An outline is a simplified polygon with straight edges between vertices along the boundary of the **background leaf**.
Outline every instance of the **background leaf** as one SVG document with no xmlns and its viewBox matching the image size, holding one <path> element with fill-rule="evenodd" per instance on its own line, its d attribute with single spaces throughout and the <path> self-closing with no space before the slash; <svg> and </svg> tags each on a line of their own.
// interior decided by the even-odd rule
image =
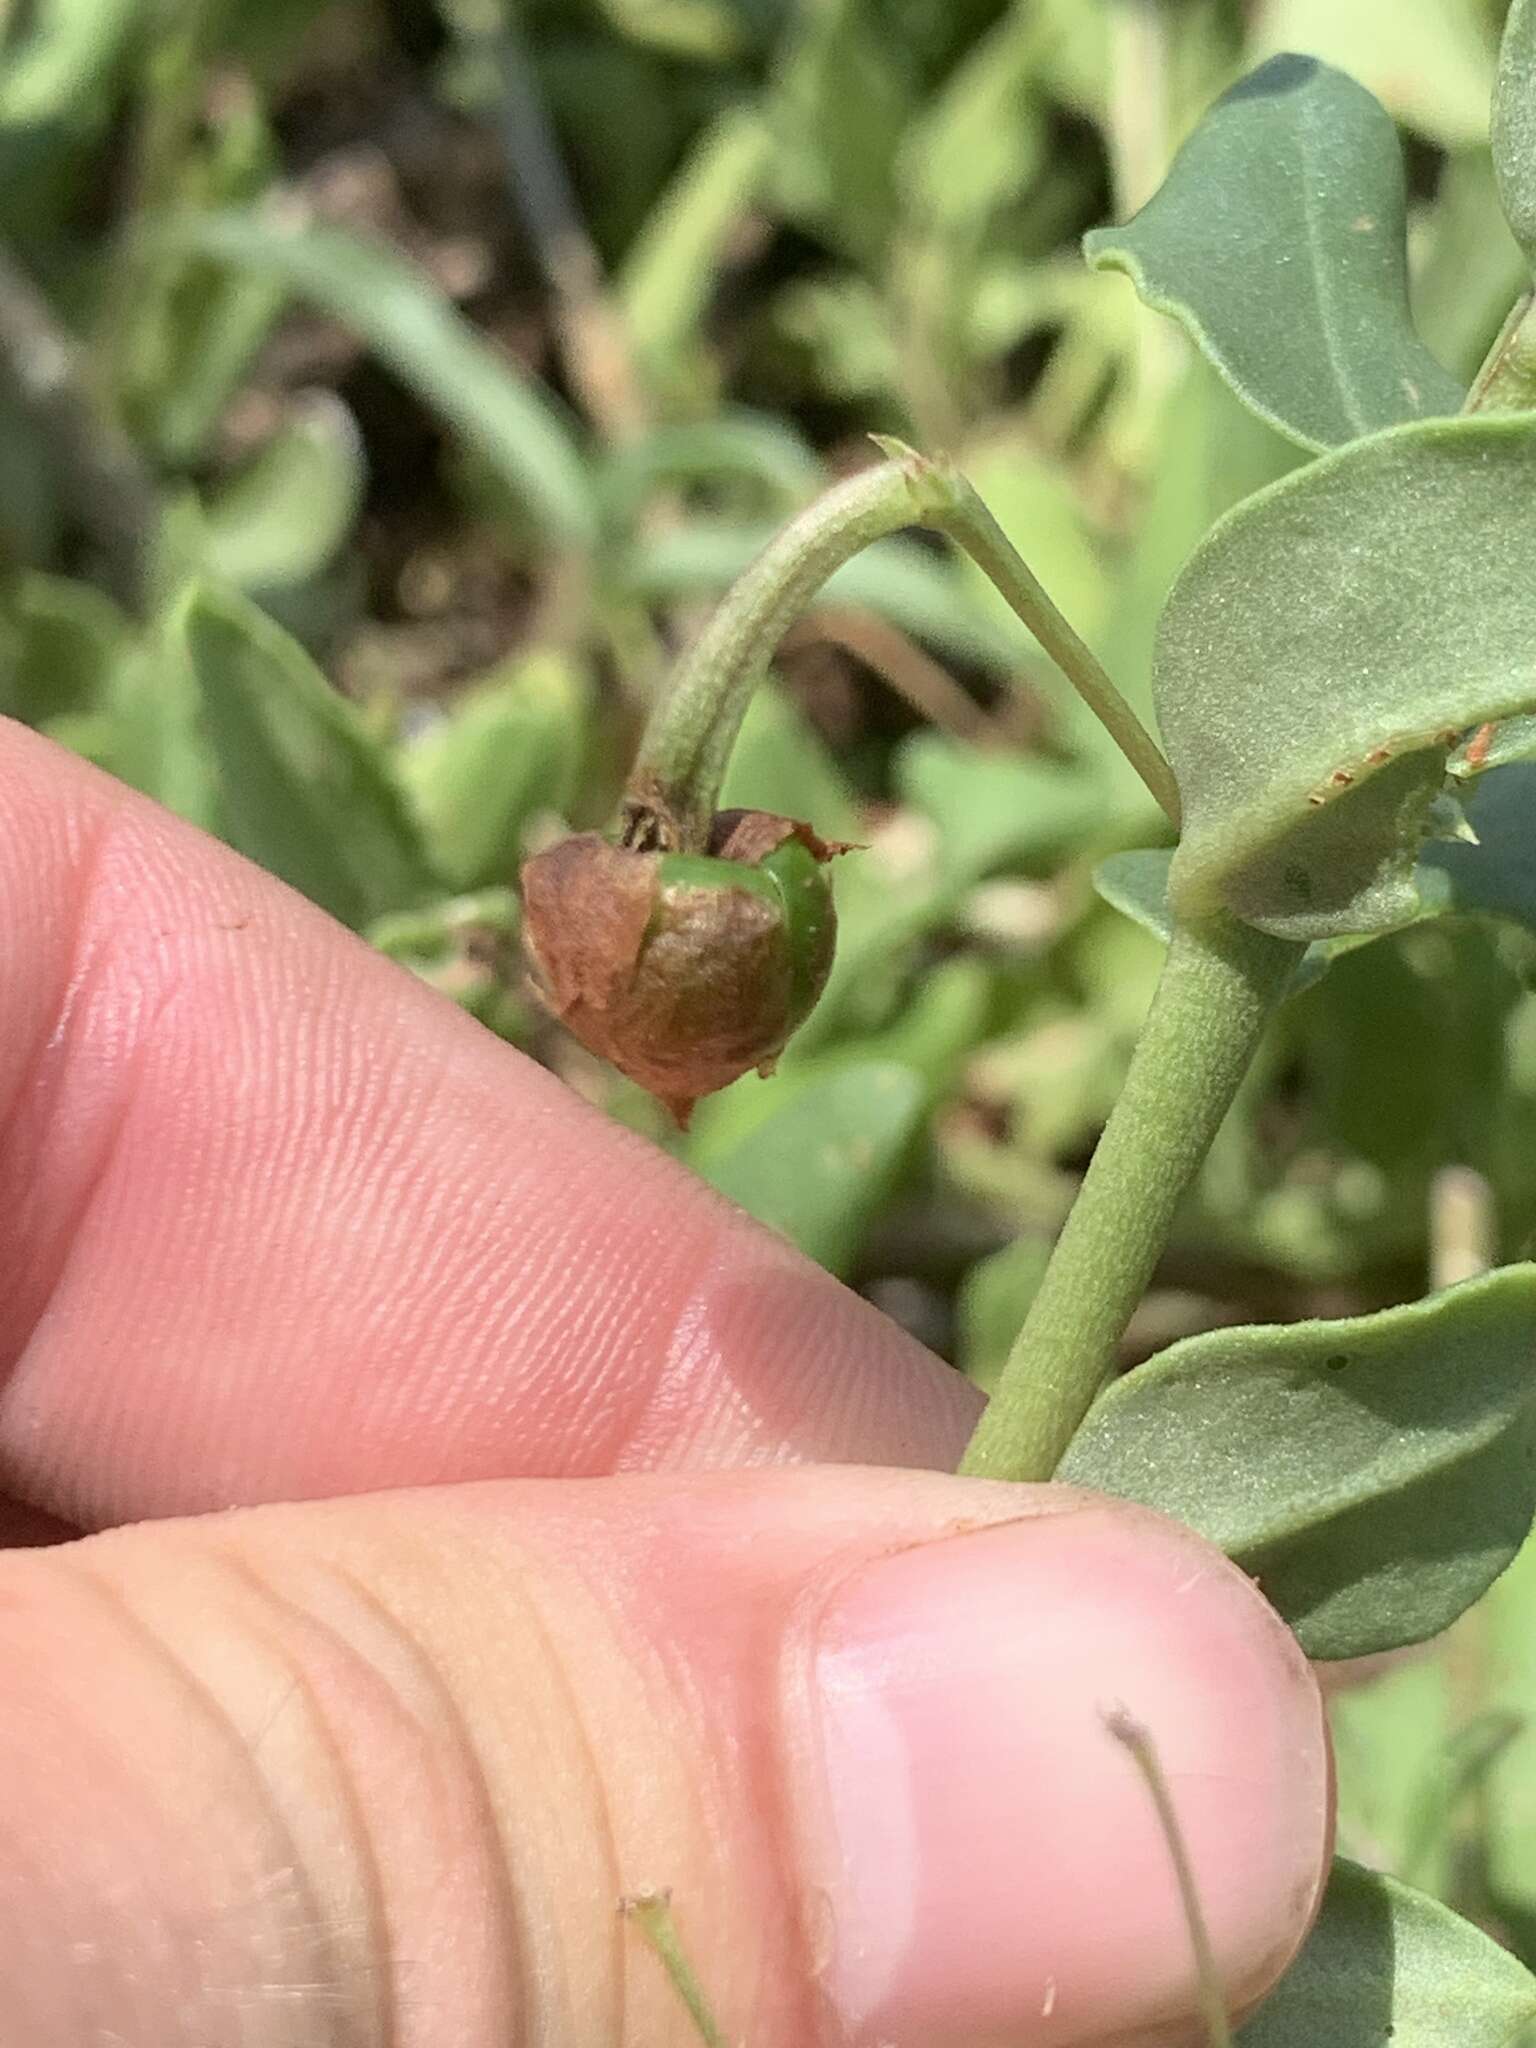
<svg viewBox="0 0 1536 2048">
<path fill-rule="evenodd" d="M 1503 320 L 1527 283 L 1531 268 L 1508 226 L 1498 195 L 1492 158 L 1485 143 L 1452 156 L 1444 167 L 1433 213 L 1423 219 L 1412 293 L 1417 324 L 1431 350 L 1469 386 Z"/>
<path fill-rule="evenodd" d="M 1400 147 L 1391 121 L 1371 95 L 1342 74 L 1308 58 L 1282 54 L 1243 80 L 1217 103 L 1182 150 L 1161 189 L 1129 225 L 1091 232 L 1083 246 L 1092 266 L 1124 270 L 1148 303 L 1178 319 L 1246 404 L 1304 446 L 1323 449 L 1395 423 L 1459 410 L 1462 388 L 1430 355 L 1413 328 L 1407 297 L 1404 188 Z"/>
<path fill-rule="evenodd" d="M 951 653 L 1006 671 L 1015 665 L 1028 641 L 1023 628 L 980 611 L 971 600 L 953 566 L 914 542 L 899 538 L 877 543 L 836 571 L 820 593 L 822 603 L 867 607 L 911 633 Z M 775 528 L 697 520 L 672 532 L 642 537 L 624 559 L 619 573 L 627 594 L 650 603 L 721 595 L 771 539 Z"/>
<path fill-rule="evenodd" d="M 881 269 L 897 218 L 895 168 L 903 127 L 915 108 L 915 83 L 905 44 L 885 31 L 867 0 L 817 0 L 801 11 L 801 27 L 784 59 L 782 74 L 768 110 L 774 140 L 773 169 L 782 205 L 869 269 Z"/>
<path fill-rule="evenodd" d="M 567 815 L 582 766 L 589 695 L 586 679 L 560 653 L 529 654 L 463 694 L 450 710 L 399 753 L 400 774 L 422 826 L 435 870 L 461 891 L 512 882 L 524 853 L 523 830 L 536 811 Z"/>
<path fill-rule="evenodd" d="M 1278 1988 L 1238 2033 L 1239 2048 L 1379 2048 L 1389 2040 L 1394 2048 L 1528 2048 L 1536 2026 L 1536 1982 L 1522 1964 L 1465 1920 L 1407 1886 L 1337 1858 L 1314 1932 Z"/>
<path fill-rule="evenodd" d="M 679 382 L 680 357 L 692 348 L 718 276 L 724 246 L 762 186 L 771 158 L 771 139 L 761 116 L 750 108 L 732 108 L 707 128 L 659 201 L 629 253 L 616 291 L 637 356 L 657 383 Z"/>
<path fill-rule="evenodd" d="M 693 1164 L 715 1187 L 836 1274 L 847 1271 L 874 1216 L 884 1204 L 920 1122 L 925 1092 L 919 1076 L 897 1064 L 857 1059 L 842 1063 L 787 1091 L 788 1099 L 728 1149 L 696 1155 Z"/>
<path fill-rule="evenodd" d="M 604 517 L 618 531 L 631 527 L 656 489 L 670 485 L 724 484 L 732 481 L 754 483 L 772 512 L 788 516 L 815 495 L 823 480 L 822 466 L 808 445 L 780 420 L 746 411 L 723 412 L 708 421 L 668 424 L 615 451 L 601 467 L 599 486 Z"/>
<path fill-rule="evenodd" d="M 352 927 L 439 892 L 382 750 L 352 705 L 329 688 L 297 643 L 246 600 L 205 587 L 194 590 L 179 609 L 178 625 L 201 704 L 202 724 L 219 771 L 223 830 L 232 844 Z"/>
<path fill-rule="evenodd" d="M 112 600 L 94 587 L 66 578 L 28 572 L 13 577 L 0 590 L 0 712 L 40 726 L 61 716 L 98 708 L 118 664 L 126 659 L 134 643 L 129 620 Z"/>
<path fill-rule="evenodd" d="M 252 213 L 226 212 L 187 216 L 164 230 L 168 245 L 207 254 L 233 266 L 276 277 L 359 335 L 465 439 L 553 539 L 569 545 L 590 546 L 596 529 L 590 479 L 570 430 L 547 398 L 518 372 L 511 360 L 473 332 L 425 275 L 390 250 L 334 228 L 295 226 Z"/>
<path fill-rule="evenodd" d="M 1488 10 L 1473 0 L 1351 0 L 1346 7 L 1329 0 L 1258 0 L 1254 47 L 1261 56 L 1295 50 L 1315 54 L 1361 82 L 1393 115 L 1418 134 L 1450 150 L 1485 140 L 1494 51 Z"/>
<path fill-rule="evenodd" d="M 721 788 L 721 808 L 755 808 L 806 819 L 824 839 L 854 840 L 861 828 L 858 807 L 832 753 L 788 694 L 771 682 L 759 686 L 748 709 Z M 834 887 L 857 867 L 857 862 L 836 862 L 832 869 Z"/>
<path fill-rule="evenodd" d="M 1112 855 L 1095 868 L 1093 878 L 1096 891 L 1106 903 L 1167 944 L 1171 939 L 1175 921 L 1168 897 L 1168 885 L 1173 857 L 1173 849 L 1136 849 Z M 1314 984 L 1327 971 L 1331 956 L 1324 947 L 1311 945 L 1298 966 L 1288 992 L 1293 997 Z"/>
<path fill-rule="evenodd" d="M 360 510 L 365 482 L 363 450 L 356 423 L 346 406 L 328 390 L 300 394 L 269 440 L 203 504 L 206 559 L 213 576 L 252 590 L 272 590 L 308 581 L 324 569 L 345 540 Z"/>
<path fill-rule="evenodd" d="M 1211 1332 L 1174 1345 L 1106 1390 L 1071 1446 L 1057 1476 L 1154 1505 L 1199 1529 L 1253 1574 L 1313 1657 L 1349 1657 L 1424 1639 L 1458 1616 L 1509 1562 L 1525 1538 L 1536 1504 L 1536 1264 L 1503 1270 L 1416 1303 L 1363 1318 Z"/>
<path fill-rule="evenodd" d="M 0 124 L 18 126 L 38 125 L 63 116 L 90 93 L 103 74 L 111 68 L 134 26 L 136 0 L 43 0 L 25 13 L 25 29 L 17 36 L 9 12 L 4 20 L 8 43 L 0 60 Z"/>
</svg>

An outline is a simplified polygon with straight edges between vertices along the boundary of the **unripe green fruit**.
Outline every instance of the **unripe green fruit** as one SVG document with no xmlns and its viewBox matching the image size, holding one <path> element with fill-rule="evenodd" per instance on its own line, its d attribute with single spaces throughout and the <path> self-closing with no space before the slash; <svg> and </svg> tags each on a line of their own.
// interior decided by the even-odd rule
<svg viewBox="0 0 1536 2048">
<path fill-rule="evenodd" d="M 685 1127 L 695 1102 L 754 1068 L 766 1072 L 818 998 L 832 964 L 836 920 L 824 863 L 843 848 L 823 842 L 804 824 L 764 812 L 736 811 L 716 815 L 707 854 L 636 849 L 588 832 L 559 842 L 524 865 L 524 941 L 545 1003 L 581 1042 L 661 1099 Z"/>
</svg>

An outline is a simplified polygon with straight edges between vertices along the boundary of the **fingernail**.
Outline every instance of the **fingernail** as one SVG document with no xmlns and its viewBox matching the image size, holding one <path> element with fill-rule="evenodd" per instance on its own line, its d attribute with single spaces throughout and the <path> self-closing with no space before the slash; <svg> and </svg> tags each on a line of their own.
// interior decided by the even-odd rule
<svg viewBox="0 0 1536 2048">
<path fill-rule="evenodd" d="M 1087 2044 L 1185 2042 L 1196 2005 L 1191 1947 L 1163 1835 L 1141 1774 L 1105 1719 L 1122 1708 L 1147 1730 L 1170 1788 L 1223 1981 L 1237 2010 L 1270 1986 L 1297 1948 L 1316 1906 L 1329 1848 L 1330 1765 L 1319 1691 L 1294 1641 L 1241 1573 L 1196 1538 L 1145 1512 L 1087 1504 L 934 1541 L 881 1559 L 841 1584 L 818 1623 L 808 1671 L 815 1763 L 802 1799 L 803 1846 L 819 1919 L 813 1935 L 824 1995 L 850 2048 L 1087 2048 Z"/>
</svg>

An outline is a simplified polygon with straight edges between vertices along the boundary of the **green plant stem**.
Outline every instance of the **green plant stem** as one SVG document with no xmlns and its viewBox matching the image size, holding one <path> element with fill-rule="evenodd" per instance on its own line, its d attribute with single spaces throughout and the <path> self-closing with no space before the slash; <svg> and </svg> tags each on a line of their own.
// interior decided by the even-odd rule
<svg viewBox="0 0 1536 2048">
<path fill-rule="evenodd" d="M 1462 411 L 1469 413 L 1510 412 L 1536 409 L 1536 294 L 1528 290 L 1514 305 L 1470 389 Z"/>
<path fill-rule="evenodd" d="M 993 1397 L 965 1453 L 962 1472 L 1022 1481 L 1049 1479 L 1113 1366 L 1115 1350 L 1164 1249 L 1179 1201 L 1195 1177 L 1304 949 L 1224 917 L 1196 927 L 1177 926 L 1154 999 L 1121 1092 Z"/>
<path fill-rule="evenodd" d="M 833 487 L 781 531 L 727 594 L 682 661 L 646 732 L 628 788 L 630 818 L 643 817 L 651 842 L 692 851 L 704 848 L 727 762 L 748 704 L 781 637 L 832 573 L 869 543 L 916 524 L 943 533 L 971 555 L 1109 730 L 1176 826 L 1179 819 L 1178 792 L 1166 760 L 1088 647 L 1062 616 L 962 475 L 888 441 L 880 442 L 894 458 Z"/>
<path fill-rule="evenodd" d="M 980 498 L 963 476 L 950 480 L 955 502 L 929 522 L 970 554 L 1111 735 L 1174 827 L 1178 829 L 1183 819 L 1178 785 L 1163 754 L 1093 653 L 1051 601 Z"/>
</svg>

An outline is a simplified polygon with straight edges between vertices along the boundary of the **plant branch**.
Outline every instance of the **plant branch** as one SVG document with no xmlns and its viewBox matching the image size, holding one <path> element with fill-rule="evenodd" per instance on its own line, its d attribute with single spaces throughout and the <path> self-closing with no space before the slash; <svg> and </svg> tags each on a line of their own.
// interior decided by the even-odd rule
<svg viewBox="0 0 1536 2048">
<path fill-rule="evenodd" d="M 1178 792 L 1166 760 L 1091 651 L 1061 615 L 963 475 L 882 439 L 892 458 L 832 488 L 785 527 L 735 583 L 686 654 L 647 728 L 629 787 L 630 814 L 645 813 L 664 843 L 692 851 L 703 848 L 730 753 L 754 690 L 783 634 L 835 570 L 870 543 L 916 524 L 941 532 L 971 555 L 1111 733 L 1176 826 L 1179 819 Z"/>
<path fill-rule="evenodd" d="M 1177 831 L 1182 821 L 1181 800 L 1173 773 L 1161 751 L 1091 650 L 1057 609 L 968 481 L 955 472 L 944 477 L 949 501 L 923 522 L 946 534 L 971 555 L 1110 734 Z"/>
<path fill-rule="evenodd" d="M 1182 1197 L 1194 1180 L 1304 949 L 1227 918 L 1205 926 L 1176 928 L 1152 1006 L 1121 1092 L 989 1407 L 972 1438 L 960 1469 L 966 1473 L 1019 1480 L 1049 1480 L 1113 1366 L 1116 1347 L 1153 1274 Z"/>
</svg>

